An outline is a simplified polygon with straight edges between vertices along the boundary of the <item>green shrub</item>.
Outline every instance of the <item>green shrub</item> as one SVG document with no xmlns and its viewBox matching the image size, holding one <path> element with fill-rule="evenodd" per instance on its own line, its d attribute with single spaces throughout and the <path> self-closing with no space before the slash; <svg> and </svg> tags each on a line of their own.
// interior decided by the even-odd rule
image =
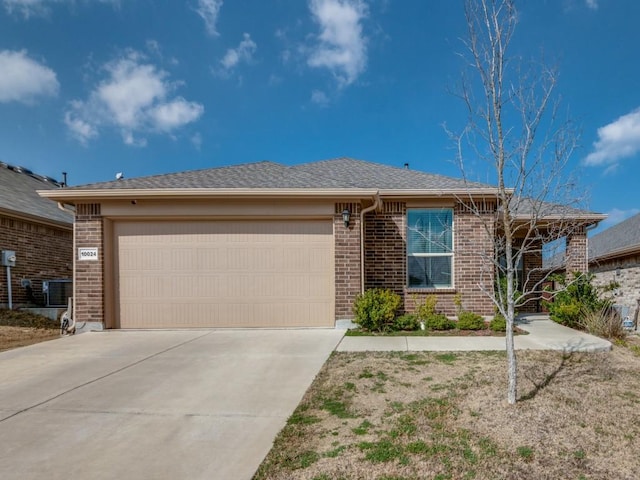
<svg viewBox="0 0 640 480">
<path fill-rule="evenodd" d="M 370 289 L 361 294 L 356 297 L 353 308 L 355 317 L 354 322 L 360 325 L 361 328 L 371 331 L 387 331 L 393 328 L 394 319 L 401 304 L 401 297 L 393 291 L 386 289 Z"/>
<path fill-rule="evenodd" d="M 457 327 L 462 330 L 481 330 L 486 328 L 486 325 L 484 321 L 483 317 L 475 313 L 466 311 L 461 311 L 458 315 Z"/>
<path fill-rule="evenodd" d="M 415 313 L 420 321 L 425 321 L 426 323 L 427 318 L 435 314 L 436 313 L 435 309 L 438 301 L 436 295 L 427 295 L 422 302 L 415 297 L 414 296 L 414 300 L 416 304 Z"/>
<path fill-rule="evenodd" d="M 592 284 L 592 275 L 578 273 L 574 273 L 573 278 L 569 281 L 563 276 L 557 276 L 553 278 L 560 284 L 560 291 L 556 292 L 553 302 L 545 302 L 545 305 L 549 311 L 551 319 L 563 325 L 574 328 L 580 326 L 581 318 L 585 313 L 591 313 L 600 310 L 606 306 L 608 302 L 599 298 L 597 290 Z"/>
<path fill-rule="evenodd" d="M 449 330 L 454 329 L 456 325 L 455 322 L 449 319 L 443 314 L 435 314 L 435 313 L 427 317 L 424 321 L 426 328 L 432 330 Z"/>
<path fill-rule="evenodd" d="M 415 314 L 405 314 L 395 318 L 393 328 L 395 330 L 402 330 L 409 331 L 418 330 L 420 327 L 420 321 Z"/>
<path fill-rule="evenodd" d="M 500 314 L 496 314 L 489 324 L 489 328 L 493 331 L 498 332 L 506 332 L 506 319 Z"/>
</svg>

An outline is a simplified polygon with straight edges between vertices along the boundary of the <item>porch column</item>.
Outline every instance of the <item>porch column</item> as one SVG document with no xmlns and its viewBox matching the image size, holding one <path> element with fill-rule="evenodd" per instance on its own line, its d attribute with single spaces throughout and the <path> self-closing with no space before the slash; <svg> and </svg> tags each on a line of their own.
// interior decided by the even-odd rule
<svg viewBox="0 0 640 480">
<path fill-rule="evenodd" d="M 574 272 L 579 272 L 584 273 L 588 272 L 588 263 L 587 242 L 586 229 L 584 226 L 577 229 L 571 234 L 566 237 L 566 251 L 565 255 L 566 273 L 570 274 Z"/>
</svg>

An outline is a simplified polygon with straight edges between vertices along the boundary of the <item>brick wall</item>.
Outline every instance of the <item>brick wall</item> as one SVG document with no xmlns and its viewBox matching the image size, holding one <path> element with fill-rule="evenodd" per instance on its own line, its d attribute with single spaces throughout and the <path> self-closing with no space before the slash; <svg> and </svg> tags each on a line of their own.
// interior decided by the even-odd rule
<svg viewBox="0 0 640 480">
<path fill-rule="evenodd" d="M 436 295 L 438 299 L 437 309 L 448 315 L 455 315 L 456 309 L 453 299 L 457 293 L 461 294 L 464 308 L 483 315 L 492 315 L 494 310 L 491 301 L 478 287 L 479 282 L 492 288 L 494 275 L 492 263 L 486 259 L 492 258 L 493 246 L 492 240 L 487 234 L 483 222 L 488 222 L 489 229 L 493 231 L 493 212 L 490 208 L 479 218 L 462 205 L 457 206 L 454 213 L 454 270 L 455 286 L 450 289 L 406 289 L 406 204 L 399 202 L 385 202 L 382 212 L 367 214 L 365 221 L 365 288 L 390 288 L 403 296 L 404 310 L 410 312 L 415 310 L 416 302 L 422 302 L 427 295 Z"/>
<path fill-rule="evenodd" d="M 536 290 L 533 294 L 529 295 L 525 304 L 518 307 L 518 312 L 526 312 L 533 313 L 541 311 L 541 293 L 534 293 L 542 291 L 542 285 L 537 284 L 544 278 L 545 274 L 542 269 L 542 262 L 543 262 L 541 241 L 537 244 L 527 245 L 523 260 L 525 290 Z"/>
<path fill-rule="evenodd" d="M 640 298 L 640 254 L 635 254 L 591 264 L 589 272 L 594 274 L 593 284 L 599 287 L 603 287 L 615 282 L 620 285 L 614 292 L 613 302 L 616 304 L 630 307 L 630 315 L 633 319 L 637 307 L 637 303 Z"/>
<path fill-rule="evenodd" d="M 101 216 L 100 204 L 76 204 L 75 238 L 75 248 L 98 247 L 98 261 L 76 261 L 75 292 L 75 320 L 81 322 L 104 322 L 104 254 L 103 231 L 103 220 Z"/>
<path fill-rule="evenodd" d="M 365 289 L 378 288 L 388 288 L 403 296 L 406 279 L 406 204 L 402 202 L 385 202 L 380 213 L 370 212 L 365 215 Z"/>
<path fill-rule="evenodd" d="M 8 250 L 15 251 L 17 259 L 16 266 L 11 268 L 12 303 L 14 307 L 26 306 L 34 303 L 29 301 L 26 290 L 21 284 L 22 279 L 30 279 L 36 303 L 44 304 L 44 298 L 42 290 L 42 281 L 56 279 L 72 279 L 73 251 L 73 236 L 71 225 L 67 229 L 50 226 L 6 216 L 0 216 L 0 250 Z M 1 266 L 0 277 L 0 304 L 4 305 L 8 304 L 8 296 L 6 268 Z"/>
<path fill-rule="evenodd" d="M 566 238 L 566 249 L 565 254 L 566 268 L 566 272 L 570 274 L 576 272 L 588 272 L 587 241 L 586 231 L 584 227 L 579 229 L 578 229 Z"/>
<path fill-rule="evenodd" d="M 361 292 L 360 247 L 360 220 L 359 216 L 361 207 L 359 203 L 335 203 L 334 228 L 335 254 L 335 320 L 353 319 L 353 303 L 357 294 Z M 349 228 L 345 228 L 342 216 L 343 209 L 348 209 L 351 213 Z"/>
</svg>

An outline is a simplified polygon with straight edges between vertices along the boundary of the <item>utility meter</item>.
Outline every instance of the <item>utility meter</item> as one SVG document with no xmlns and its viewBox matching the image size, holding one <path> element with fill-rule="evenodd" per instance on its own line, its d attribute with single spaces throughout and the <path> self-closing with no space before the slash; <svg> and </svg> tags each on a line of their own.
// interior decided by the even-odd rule
<svg viewBox="0 0 640 480">
<path fill-rule="evenodd" d="M 15 251 L 4 250 L 1 252 L 0 261 L 1 265 L 4 266 L 11 267 L 15 267 L 16 263 L 16 255 Z"/>
</svg>

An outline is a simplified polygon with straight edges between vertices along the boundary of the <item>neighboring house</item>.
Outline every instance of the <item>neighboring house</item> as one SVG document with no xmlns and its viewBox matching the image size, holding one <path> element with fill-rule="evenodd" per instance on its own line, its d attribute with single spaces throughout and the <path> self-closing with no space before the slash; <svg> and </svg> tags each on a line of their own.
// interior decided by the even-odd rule
<svg viewBox="0 0 640 480">
<path fill-rule="evenodd" d="M 402 296 L 404 311 L 411 311 L 417 301 L 432 293 L 438 295 L 438 308 L 451 315 L 455 314 L 455 296 L 459 294 L 465 307 L 483 315 L 492 315 L 495 307 L 478 286 L 481 274 L 486 285 L 493 285 L 493 268 L 483 264 L 482 254 L 493 257 L 492 238 L 488 238 L 482 222 L 496 219 L 496 187 L 346 158 L 289 166 L 264 162 L 93 184 L 40 193 L 52 200 L 76 206 L 76 292 L 75 315 L 76 321 L 103 322 L 106 328 L 237 327 L 329 327 L 339 320 L 353 318 L 352 309 L 355 296 L 366 288 L 390 288 Z M 586 228 L 579 228 L 567 242 L 571 270 L 586 268 Z M 573 210 L 585 227 L 601 220 L 603 215 Z M 541 269 L 542 255 L 525 259 L 523 269 Z M 469 212 L 465 202 L 471 200 L 484 206 L 481 219 Z"/>
<path fill-rule="evenodd" d="M 589 271 L 594 274 L 594 284 L 605 287 L 614 282 L 619 286 L 614 290 L 615 295 L 614 302 L 619 305 L 629 308 L 629 316 L 633 318 L 640 295 L 640 213 L 601 232 L 589 239 Z"/>
<path fill-rule="evenodd" d="M 37 175 L 26 169 L 0 162 L 0 250 L 16 252 L 15 266 L 10 268 L 11 284 L 11 298 L 13 307 L 46 305 L 48 297 L 43 290 L 43 281 L 64 280 L 68 282 L 53 282 L 50 299 L 53 304 L 66 304 L 66 295 L 71 289 L 73 257 L 73 215 L 58 208 L 56 204 L 38 195 L 37 191 L 46 190 L 60 190 L 61 184 L 53 179 Z M 2 266 L 0 272 L 0 306 L 5 307 L 9 304 L 6 266 Z"/>
</svg>

